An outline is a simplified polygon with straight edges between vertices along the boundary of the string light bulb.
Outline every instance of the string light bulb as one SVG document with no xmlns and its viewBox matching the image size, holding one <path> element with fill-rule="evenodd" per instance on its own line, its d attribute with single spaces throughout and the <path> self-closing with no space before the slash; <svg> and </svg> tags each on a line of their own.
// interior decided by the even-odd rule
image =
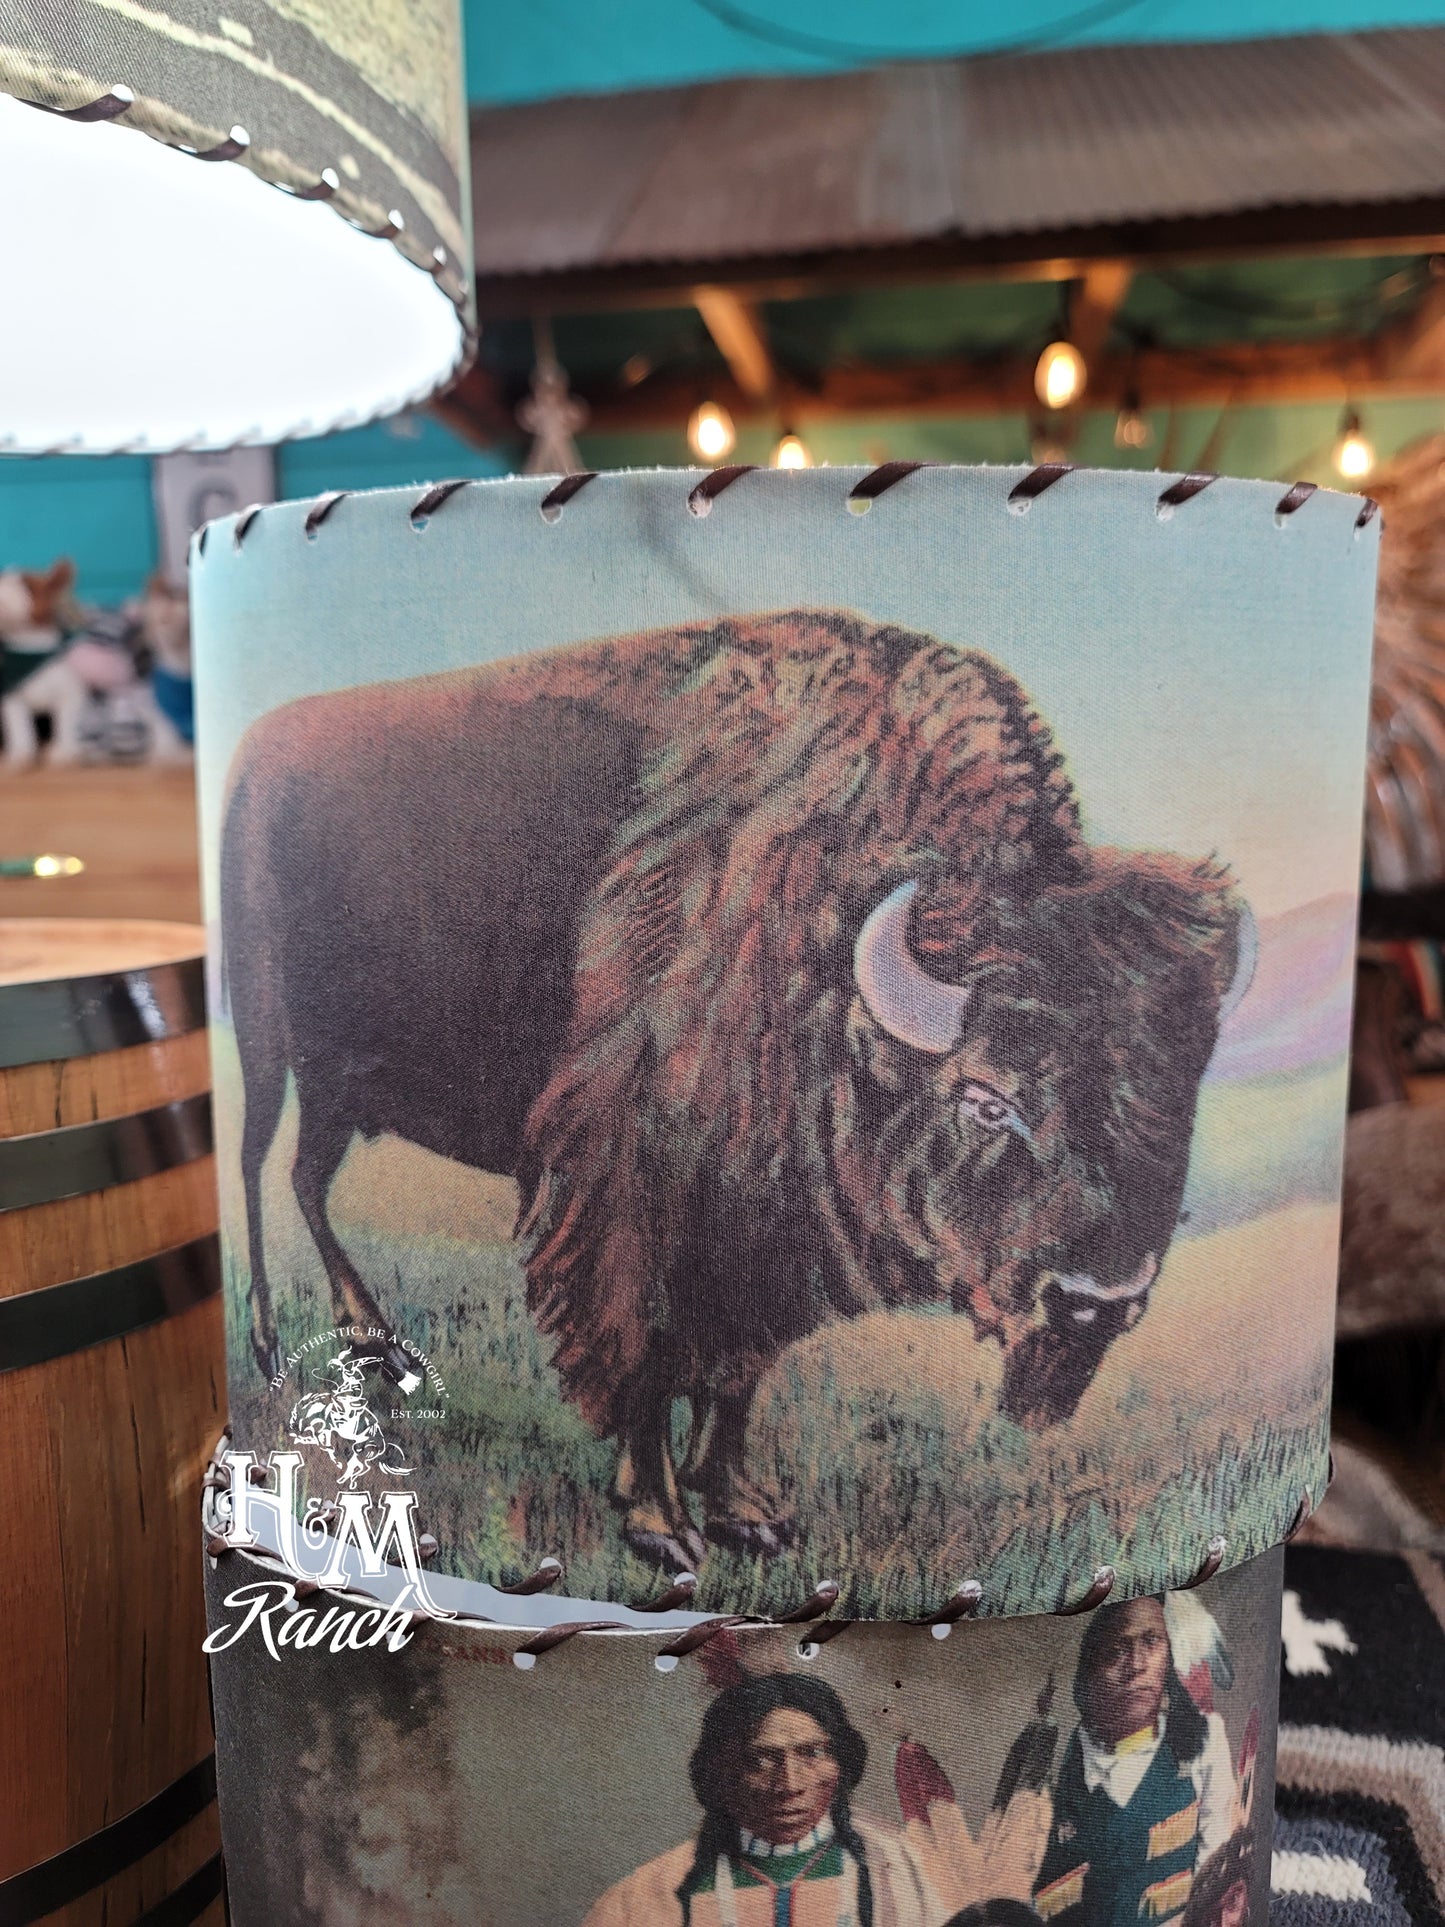
<svg viewBox="0 0 1445 1927">
<path fill-rule="evenodd" d="M 1366 478 L 1375 466 L 1375 452 L 1372 444 L 1363 433 L 1359 414 L 1353 410 L 1346 410 L 1341 420 L 1339 437 L 1334 450 L 1334 461 L 1338 472 L 1345 479 L 1354 481 Z"/>
<path fill-rule="evenodd" d="M 805 469 L 814 466 L 813 456 L 804 441 L 793 430 L 786 430 L 775 447 L 770 458 L 772 466 L 779 469 Z"/>
<path fill-rule="evenodd" d="M 1150 445 L 1153 438 L 1152 426 L 1140 407 L 1138 394 L 1131 391 L 1125 395 L 1116 419 L 1113 438 L 1115 446 L 1122 450 L 1140 450 Z"/>
<path fill-rule="evenodd" d="M 704 402 L 693 412 L 688 425 L 688 440 L 693 453 L 699 460 L 715 464 L 723 460 L 735 447 L 736 433 L 731 416 L 721 405 L 709 400 Z"/>
<path fill-rule="evenodd" d="M 1052 411 L 1067 408 L 1081 396 L 1087 383 L 1087 369 L 1082 355 L 1069 341 L 1057 340 L 1048 344 L 1039 356 L 1034 375 L 1035 392 L 1040 402 Z"/>
</svg>

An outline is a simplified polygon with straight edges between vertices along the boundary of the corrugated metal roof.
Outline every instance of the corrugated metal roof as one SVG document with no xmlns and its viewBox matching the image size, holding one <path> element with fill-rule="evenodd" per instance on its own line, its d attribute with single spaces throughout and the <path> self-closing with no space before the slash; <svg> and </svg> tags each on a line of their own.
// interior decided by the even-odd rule
<svg viewBox="0 0 1445 1927">
<path fill-rule="evenodd" d="M 472 163 L 479 280 L 623 269 L 646 264 L 740 261 L 1199 219 L 1272 208 L 1419 202 L 1445 197 L 1445 28 L 1263 41 L 1120 47 L 900 66 L 813 78 L 768 78 L 475 112 Z"/>
</svg>

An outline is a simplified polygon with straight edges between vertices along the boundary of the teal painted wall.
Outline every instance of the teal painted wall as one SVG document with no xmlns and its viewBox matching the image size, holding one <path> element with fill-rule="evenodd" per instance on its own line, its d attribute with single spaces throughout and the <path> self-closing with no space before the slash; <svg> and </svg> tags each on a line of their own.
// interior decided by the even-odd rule
<svg viewBox="0 0 1445 1927">
<path fill-rule="evenodd" d="M 60 553 L 73 556 L 78 565 L 78 592 L 83 600 L 112 606 L 138 590 L 155 561 L 156 543 L 149 461 L 135 457 L 30 459 L 0 458 L 0 566 L 42 567 Z M 504 473 L 506 462 L 469 446 L 429 416 L 410 416 L 364 429 L 285 446 L 277 451 L 277 493 L 283 497 L 308 497 L 336 488 L 356 489 L 414 484 L 451 476 Z"/>
<path fill-rule="evenodd" d="M 408 485 L 461 476 L 493 476 L 507 472 L 508 462 L 496 453 L 471 446 L 429 415 L 411 415 L 335 436 L 293 443 L 277 450 L 277 493 L 283 499 L 311 496 L 336 488 L 356 489 Z"/>
<path fill-rule="evenodd" d="M 73 554 L 81 570 L 80 593 L 89 600 L 112 605 L 138 589 L 153 565 L 157 549 L 148 460 L 139 457 L 7 459 L 0 459 L 0 567 L 42 568 L 61 553 Z"/>
<path fill-rule="evenodd" d="M 1018 47 L 1241 38 L 1442 23 L 1442 0 L 1096 0 L 1015 0 L 1010 7 L 950 4 L 950 0 L 896 0 L 886 9 L 870 0 L 727 0 L 561 0 L 465 0 L 468 92 L 475 102 L 505 103 L 573 93 L 656 86 L 744 74 L 825 72 L 892 59 L 929 58 Z"/>
</svg>

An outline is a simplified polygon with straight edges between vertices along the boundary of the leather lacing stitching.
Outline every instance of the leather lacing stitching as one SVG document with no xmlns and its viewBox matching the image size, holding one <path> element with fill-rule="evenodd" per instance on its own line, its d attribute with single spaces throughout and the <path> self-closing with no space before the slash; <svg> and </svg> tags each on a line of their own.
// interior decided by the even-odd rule
<svg viewBox="0 0 1445 1927">
<path fill-rule="evenodd" d="M 867 514 L 880 498 L 913 475 L 938 464 L 915 461 L 894 461 L 881 464 L 852 486 L 844 501 L 853 515 Z M 1037 465 L 1007 491 L 1005 506 L 1015 516 L 1026 516 L 1043 495 L 1078 470 L 1074 464 L 1054 462 Z M 687 492 L 686 507 L 695 519 L 708 517 L 721 496 L 745 477 L 760 472 L 757 464 L 732 464 L 711 470 Z M 1156 517 L 1165 523 L 1220 478 L 1214 473 L 1190 471 L 1162 488 L 1154 503 Z M 472 478 L 458 478 L 429 485 L 408 510 L 409 523 L 419 535 L 451 498 L 472 485 Z M 558 478 L 538 503 L 539 514 L 550 526 L 559 523 L 567 506 L 597 477 L 596 471 L 581 471 Z M 1281 496 L 1274 510 L 1274 524 L 1282 530 L 1319 491 L 1315 483 L 1298 480 Z M 350 491 L 333 491 L 314 499 L 303 520 L 304 534 L 312 540 Z M 238 514 L 231 531 L 234 548 L 240 549 L 262 509 L 255 504 Z M 1377 501 L 1364 497 L 1353 526 L 1357 536 L 1380 514 Z M 205 556 L 209 531 L 204 528 L 197 538 L 197 554 Z"/>
<path fill-rule="evenodd" d="M 838 1581 L 821 1580 L 798 1606 L 780 1615 L 728 1614 L 709 1617 L 681 1630 L 654 1653 L 657 1670 L 670 1673 L 680 1660 L 702 1650 L 718 1636 L 739 1627 L 759 1628 L 807 1625 L 797 1649 L 800 1658 L 809 1659 L 858 1622 L 828 1616 L 842 1594 Z M 619 1620 L 574 1620 L 545 1627 L 514 1648 L 513 1662 L 524 1670 L 578 1636 L 639 1630 Z M 982 1582 L 972 1578 L 959 1585 L 933 1613 L 909 1623 L 940 1639 L 948 1638 L 954 1625 L 977 1614 L 986 1596 Z M 1097 1566 L 1081 1595 L 1054 1608 L 1054 1617 L 1089 1614 L 1107 1601 L 1116 1583 L 1116 1569 L 1106 1562 Z M 513 1596 L 528 1596 L 550 1588 L 564 1575 L 562 1561 L 548 1556 L 526 1579 L 492 1589 Z M 685 1572 L 639 1611 L 657 1613 L 688 1608 L 699 1584 L 695 1575 Z M 1192 1577 L 1171 1588 L 1178 1591 L 1201 1587 L 1219 1572 L 1229 1549 L 1226 1536 L 1213 1534 Z M 260 1547 L 245 1547 L 249 1557 L 288 1576 L 299 1599 L 321 1591 L 316 1582 L 292 1576 L 278 1556 Z M 221 1464 L 230 1436 L 229 1427 L 216 1445 L 202 1485 L 207 1492 L 229 1492 L 231 1480 Z M 1304 1488 L 1284 1540 L 1293 1540 L 1317 1507 L 1309 1488 Z M 206 1533 L 205 1550 L 212 1561 L 239 1550 L 219 1527 Z M 377 1597 L 353 1588 L 327 1589 L 332 1596 L 378 1605 Z M 457 1615 L 444 1623 L 465 1628 L 499 1624 L 481 1617 Z M 418 1536 L 423 1561 L 435 1557 L 439 1546 L 430 1533 Z M 431 1622 L 431 1614 L 413 1609 L 406 1623 L 409 1631 Z M 311 1515 L 324 1524 L 335 1523 L 337 1509 L 328 1506 Z M 266 1478 L 265 1468 L 252 1464 L 248 1475 L 258 1483 Z M 1334 1482 L 1335 1462 L 1330 1453 L 1326 1489 Z"/>
</svg>

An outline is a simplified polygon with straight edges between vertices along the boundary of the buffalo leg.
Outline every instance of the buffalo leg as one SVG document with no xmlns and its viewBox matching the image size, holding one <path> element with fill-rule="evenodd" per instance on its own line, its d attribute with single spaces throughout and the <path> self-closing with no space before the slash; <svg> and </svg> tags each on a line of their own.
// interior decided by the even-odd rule
<svg viewBox="0 0 1445 1927">
<path fill-rule="evenodd" d="M 303 1095 L 296 1153 L 292 1175 L 293 1189 L 330 1283 L 334 1311 L 346 1322 L 374 1330 L 388 1330 L 388 1322 L 356 1272 L 330 1223 L 327 1204 L 331 1184 L 355 1132 L 352 1126 L 326 1114 L 319 1106 L 308 1107 Z M 379 1357 L 382 1368 L 406 1396 L 423 1382 L 398 1344 L 355 1342 L 353 1348 L 359 1355 Z"/>
<path fill-rule="evenodd" d="M 247 1226 L 250 1272 L 251 1346 L 260 1371 L 268 1379 L 280 1369 L 279 1346 L 269 1288 L 265 1250 L 262 1191 L 262 1175 L 265 1159 L 274 1138 L 283 1106 L 287 1077 L 285 1057 L 262 1037 L 253 1038 L 238 1031 L 244 1086 L 244 1119 L 241 1160 Z"/>
<path fill-rule="evenodd" d="M 678 1484 L 670 1443 L 670 1399 L 659 1401 L 640 1388 L 628 1402 L 630 1416 L 623 1438 L 614 1484 L 614 1499 L 624 1512 L 623 1532 L 628 1545 L 642 1558 L 676 1572 L 694 1570 L 704 1556 L 705 1544 L 691 1521 Z"/>
<path fill-rule="evenodd" d="M 715 1402 L 710 1417 L 706 1447 L 688 1481 L 703 1497 L 706 1510 L 706 1539 L 750 1556 L 775 1554 L 783 1550 L 793 1538 L 794 1522 L 778 1516 L 763 1492 L 744 1472 L 746 1434 L 753 1393 L 751 1389 L 723 1394 Z"/>
</svg>

